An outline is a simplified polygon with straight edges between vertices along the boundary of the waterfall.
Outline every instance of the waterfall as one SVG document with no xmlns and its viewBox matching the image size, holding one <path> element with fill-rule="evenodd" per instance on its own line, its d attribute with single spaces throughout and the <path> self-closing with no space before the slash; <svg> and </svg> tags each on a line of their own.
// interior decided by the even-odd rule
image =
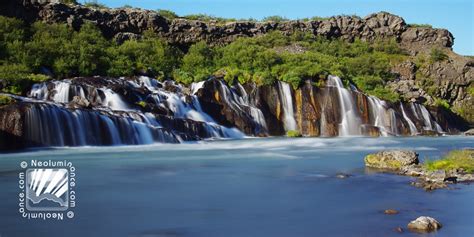
<svg viewBox="0 0 474 237">
<path fill-rule="evenodd" d="M 260 129 L 267 130 L 267 126 L 266 123 L 265 118 L 261 110 L 251 104 L 247 94 L 240 84 L 236 84 L 238 88 L 230 88 L 221 81 L 218 82 L 220 86 L 222 94 L 222 100 L 234 110 L 245 114 L 249 115 L 255 124 L 259 125 Z M 240 96 L 237 92 L 236 91 L 240 92 Z"/>
<path fill-rule="evenodd" d="M 291 92 L 289 83 L 278 81 L 278 84 L 280 92 L 280 102 L 281 100 L 284 115 L 283 119 L 284 125 L 286 131 L 291 130 L 297 130 L 296 126 L 297 128 L 296 122 L 294 116 L 293 104 Z"/>
<path fill-rule="evenodd" d="M 30 103 L 25 117 L 26 125 L 25 138 L 34 143 L 51 146 L 115 145 L 130 144 L 148 144 L 156 142 L 178 142 L 191 139 L 220 138 L 241 138 L 245 135 L 235 128 L 229 128 L 219 125 L 207 114 L 203 112 L 198 99 L 194 94 L 188 95 L 183 94 L 181 86 L 170 82 L 166 82 L 177 88 L 174 93 L 163 89 L 163 84 L 154 79 L 146 77 L 141 77 L 134 80 L 121 79 L 107 82 L 127 86 L 132 90 L 146 87 L 151 93 L 147 95 L 159 106 L 166 108 L 174 114 L 173 118 L 165 118 L 166 127 L 161 126 L 161 119 L 150 113 L 144 113 L 139 110 L 134 109 L 123 99 L 121 95 L 108 88 L 102 87 L 97 88 L 87 83 L 77 85 L 68 80 L 35 84 L 28 95 L 35 99 L 20 98 L 24 101 Z M 74 95 L 94 101 L 96 107 L 94 110 L 66 109 L 63 103 L 70 103 Z M 202 82 L 192 86 L 195 92 L 204 85 Z M 83 88 L 87 89 L 93 97 L 87 98 Z"/>
<path fill-rule="evenodd" d="M 400 106 L 403 117 L 408 124 L 409 126 L 411 136 L 412 135 L 416 135 L 418 132 L 416 127 L 412 120 L 410 119 L 406 113 L 404 108 L 403 103 L 400 103 Z"/>
<path fill-rule="evenodd" d="M 146 144 L 157 142 L 163 142 L 174 143 L 179 141 L 176 135 L 157 126 L 145 120 L 134 120 L 131 115 L 125 114 L 122 116 L 104 114 L 98 111 L 74 110 L 73 111 L 51 104 L 32 103 L 26 113 L 25 126 L 27 130 L 25 135 L 27 139 L 35 143 L 51 146 L 73 146 L 96 145 Z"/>
<path fill-rule="evenodd" d="M 439 133 L 443 133 L 444 132 L 440 125 L 434 120 L 429 112 L 426 108 L 426 107 L 420 104 L 416 103 L 411 103 L 411 108 L 416 118 L 422 121 L 424 127 L 423 128 L 424 130 L 435 131 Z"/>
<path fill-rule="evenodd" d="M 175 118 L 192 119 L 190 120 L 203 122 L 209 137 L 226 138 L 240 138 L 244 137 L 244 134 L 234 128 L 229 128 L 220 125 L 215 122 L 214 119 L 202 110 L 199 100 L 194 94 L 204 85 L 204 82 L 194 83 L 191 85 L 192 95 L 185 95 L 179 92 L 170 92 L 159 88 L 160 82 L 143 76 L 138 79 L 141 84 L 147 87 L 147 89 L 153 92 L 151 96 L 157 105 L 163 104 L 172 111 Z M 183 91 L 181 87 L 176 85 L 180 91 Z M 186 102 L 188 97 L 191 101 L 190 103 Z"/>
<path fill-rule="evenodd" d="M 97 89 L 104 94 L 104 99 L 100 101 L 102 105 L 109 108 L 113 110 L 118 110 L 123 111 L 130 110 L 130 108 L 127 104 L 121 97 L 121 96 L 116 93 L 110 89 L 104 88 L 100 88 L 102 89 Z"/>
<path fill-rule="evenodd" d="M 356 106 L 350 91 L 344 88 L 342 82 L 340 78 L 336 76 L 328 76 L 327 86 L 336 88 L 340 104 L 340 108 L 341 122 L 339 125 L 339 136 L 361 135 L 361 120 L 358 114 Z"/>
</svg>

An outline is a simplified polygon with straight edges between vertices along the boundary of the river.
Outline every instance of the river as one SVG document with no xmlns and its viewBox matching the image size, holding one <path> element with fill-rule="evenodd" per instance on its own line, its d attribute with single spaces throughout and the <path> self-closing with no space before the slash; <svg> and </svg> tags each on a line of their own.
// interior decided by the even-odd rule
<svg viewBox="0 0 474 237">
<path fill-rule="evenodd" d="M 413 178 L 367 171 L 364 167 L 363 157 L 368 153 L 386 149 L 413 149 L 420 153 L 420 159 L 436 159 L 452 149 L 474 147 L 474 137 L 446 136 L 447 137 L 371 138 L 354 137 L 344 138 L 251 138 L 240 140 L 222 140 L 180 144 L 159 144 L 135 146 L 57 148 L 24 151 L 20 153 L 0 154 L 0 236 L 201 236 L 205 237 L 222 236 L 401 236 L 393 230 L 400 225 L 405 231 L 402 236 L 420 236 L 406 230 L 407 223 L 419 216 L 424 215 L 435 217 L 443 224 L 443 228 L 429 236 L 474 236 L 474 186 L 464 184 L 452 185 L 453 189 L 446 189 L 429 192 L 414 187 L 409 184 Z M 72 161 L 76 170 L 76 205 L 74 218 L 61 220 L 29 220 L 21 217 L 18 210 L 18 174 L 21 170 L 19 162 L 33 160 Z M 383 211 L 390 208 L 401 212 L 396 215 L 384 215 Z M 351 174 L 348 178 L 342 179 L 335 177 L 339 173 Z"/>
</svg>

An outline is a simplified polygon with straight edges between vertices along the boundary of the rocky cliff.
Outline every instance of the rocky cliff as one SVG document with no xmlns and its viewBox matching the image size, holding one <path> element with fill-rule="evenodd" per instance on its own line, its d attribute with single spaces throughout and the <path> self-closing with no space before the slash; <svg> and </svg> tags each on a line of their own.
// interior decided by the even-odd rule
<svg viewBox="0 0 474 237">
<path fill-rule="evenodd" d="M 392 71 L 400 76 L 397 80 L 389 82 L 389 88 L 397 92 L 407 101 L 414 101 L 434 106 L 441 101 L 448 103 L 452 110 L 469 122 L 474 125 L 474 82 L 474 59 L 455 54 L 451 48 L 454 43 L 454 36 L 447 30 L 428 27 L 414 27 L 407 25 L 403 18 L 384 12 L 377 13 L 361 18 L 354 16 L 337 16 L 322 20 L 306 21 L 262 22 L 245 21 L 231 22 L 207 22 L 190 20 L 182 18 L 167 19 L 154 11 L 130 8 L 110 9 L 95 9 L 77 5 L 70 5 L 40 0 L 9 0 L 3 2 L 0 14 L 20 18 L 29 22 L 38 21 L 53 23 L 65 23 L 78 30 L 85 21 L 94 22 L 108 38 L 114 38 L 119 42 L 129 39 L 139 38 L 141 33 L 147 30 L 152 30 L 172 44 L 185 49 L 191 44 L 201 41 L 205 41 L 213 45 L 220 45 L 228 43 L 239 37 L 253 37 L 277 30 L 289 34 L 298 31 L 308 32 L 320 36 L 330 38 L 339 38 L 351 41 L 358 39 L 366 41 L 394 38 L 399 44 L 410 56 L 408 60 L 393 67 Z M 430 51 L 434 48 L 440 49 L 447 53 L 448 59 L 430 63 L 429 58 Z"/>
<path fill-rule="evenodd" d="M 201 41 L 206 41 L 211 44 L 223 44 L 228 43 L 239 37 L 251 37 L 277 30 L 290 34 L 295 31 L 302 31 L 330 38 L 343 38 L 351 41 L 357 38 L 370 41 L 377 39 L 390 38 L 394 37 L 406 48 L 415 52 L 428 46 L 452 47 L 454 38 L 450 32 L 444 29 L 440 29 L 409 27 L 401 17 L 385 12 L 376 13 L 363 18 L 355 16 L 336 16 L 324 20 L 304 21 L 266 22 L 243 21 L 222 23 L 218 22 L 205 22 L 178 18 L 171 20 L 165 18 L 154 11 L 130 8 L 108 9 L 95 9 L 77 5 L 70 5 L 58 3 L 43 3 L 48 1 L 27 0 L 23 1 L 15 0 L 6 0 L 0 12 L 3 15 L 24 19 L 30 22 L 39 20 L 51 23 L 66 23 L 77 30 L 86 21 L 94 22 L 103 32 L 106 36 L 120 39 L 133 37 L 137 37 L 145 31 L 151 29 L 166 39 L 171 43 L 181 45 L 187 45 Z"/>
</svg>

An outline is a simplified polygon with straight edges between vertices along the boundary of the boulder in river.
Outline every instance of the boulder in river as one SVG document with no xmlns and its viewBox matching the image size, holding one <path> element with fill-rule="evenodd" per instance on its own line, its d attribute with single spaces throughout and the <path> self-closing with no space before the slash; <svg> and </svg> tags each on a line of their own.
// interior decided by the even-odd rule
<svg viewBox="0 0 474 237">
<path fill-rule="evenodd" d="M 425 216 L 421 216 L 416 219 L 410 222 L 407 226 L 410 230 L 420 232 L 431 232 L 440 229 L 442 226 L 440 222 L 435 219 L 431 217 Z"/>
<path fill-rule="evenodd" d="M 467 136 L 474 136 L 474 128 L 473 128 L 471 129 L 470 129 L 464 132 L 464 135 Z"/>
<path fill-rule="evenodd" d="M 394 215 L 400 213 L 396 210 L 392 209 L 388 209 L 384 211 L 384 214 L 390 215 Z"/>
<path fill-rule="evenodd" d="M 401 150 L 394 150 L 390 151 L 382 151 L 374 154 L 370 154 L 365 157 L 365 163 L 367 167 L 384 169 L 395 170 L 399 170 L 407 166 L 415 165 L 419 163 L 418 155 L 415 151 Z"/>
</svg>

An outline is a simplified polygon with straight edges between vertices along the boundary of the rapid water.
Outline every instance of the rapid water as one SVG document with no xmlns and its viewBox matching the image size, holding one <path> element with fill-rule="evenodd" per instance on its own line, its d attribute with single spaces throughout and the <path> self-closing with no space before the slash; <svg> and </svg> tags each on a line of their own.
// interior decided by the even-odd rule
<svg viewBox="0 0 474 237">
<path fill-rule="evenodd" d="M 357 112 L 356 106 L 353 98 L 349 90 L 345 89 L 340 78 L 335 76 L 328 76 L 328 86 L 335 87 L 337 90 L 339 97 L 340 110 L 340 114 L 342 118 L 339 128 L 339 136 L 361 135 L 361 130 L 360 126 L 361 126 L 360 116 Z"/>
<path fill-rule="evenodd" d="M 225 236 L 333 236 L 337 237 L 358 236 L 442 236 L 457 237 L 474 236 L 474 208 L 472 201 L 474 185 L 455 184 L 454 189 L 446 189 L 429 192 L 408 185 L 413 178 L 388 174 L 374 173 L 364 169 L 363 157 L 369 153 L 385 149 L 414 149 L 420 153 L 420 158 L 435 159 L 452 149 L 474 147 L 474 137 L 447 137 L 425 137 L 397 138 L 305 138 L 297 139 L 273 138 L 140 146 L 63 148 L 43 150 L 33 150 L 12 154 L 0 154 L 0 233 L 1 237 L 20 236 L 129 236 L 200 236 L 204 237 Z M 25 220 L 20 217 L 18 211 L 18 176 L 20 161 L 32 159 L 45 160 L 69 160 L 75 164 L 77 176 L 77 193 L 75 218 L 61 222 L 51 221 Z M 422 215 L 432 216 L 441 221 L 444 227 L 435 233 L 427 235 L 414 234 L 406 230 L 406 223 Z M 384 215 L 382 211 L 389 208 L 400 210 L 398 215 Z M 353 175 L 345 179 L 335 178 L 339 172 Z M 393 229 L 399 226 L 405 229 L 403 234 L 396 233 Z"/>
<path fill-rule="evenodd" d="M 284 126 L 286 131 L 291 130 L 296 130 L 297 128 L 296 122 L 294 117 L 293 104 L 292 96 L 290 86 L 288 83 L 284 82 L 278 81 L 279 88 L 281 93 L 280 96 L 280 101 L 282 102 L 283 114 L 284 114 L 283 119 Z"/>
</svg>

